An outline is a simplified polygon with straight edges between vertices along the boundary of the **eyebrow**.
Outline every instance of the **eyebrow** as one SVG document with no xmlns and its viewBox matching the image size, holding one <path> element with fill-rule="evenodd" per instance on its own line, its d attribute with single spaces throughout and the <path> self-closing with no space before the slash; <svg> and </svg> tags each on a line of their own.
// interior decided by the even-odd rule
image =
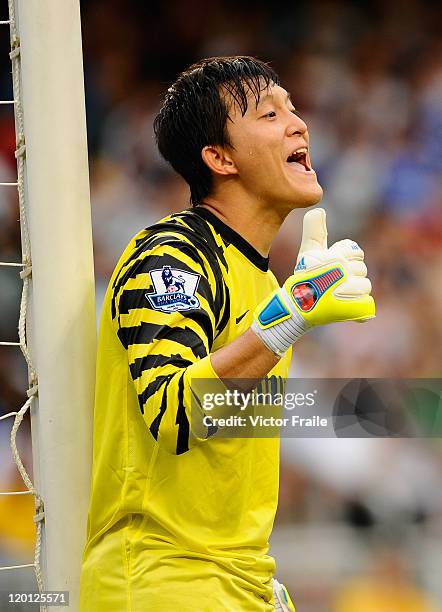
<svg viewBox="0 0 442 612">
<path fill-rule="evenodd" d="M 260 98 L 257 104 L 257 108 L 268 99 L 274 99 L 274 95 L 269 93 L 270 94 L 266 94 L 264 97 Z M 288 91 L 287 93 L 286 91 L 285 102 L 290 101 L 291 101 L 291 95 Z"/>
</svg>

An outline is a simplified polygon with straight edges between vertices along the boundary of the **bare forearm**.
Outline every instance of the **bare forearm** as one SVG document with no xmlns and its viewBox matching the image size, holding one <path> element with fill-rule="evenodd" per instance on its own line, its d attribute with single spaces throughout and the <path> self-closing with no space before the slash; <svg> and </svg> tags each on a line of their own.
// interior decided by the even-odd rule
<svg viewBox="0 0 442 612">
<path fill-rule="evenodd" d="M 212 366 L 219 378 L 224 379 L 257 379 L 265 377 L 271 369 L 275 366 L 279 359 L 275 354 L 268 349 L 256 335 L 256 334 L 250 329 L 227 345 L 216 351 L 211 356 L 211 360 Z"/>
</svg>

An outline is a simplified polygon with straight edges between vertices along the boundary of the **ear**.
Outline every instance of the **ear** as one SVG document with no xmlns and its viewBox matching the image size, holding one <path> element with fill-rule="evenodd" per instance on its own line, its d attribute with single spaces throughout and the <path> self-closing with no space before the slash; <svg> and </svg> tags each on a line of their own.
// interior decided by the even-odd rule
<svg viewBox="0 0 442 612">
<path fill-rule="evenodd" d="M 201 152 L 202 158 L 204 162 L 213 173 L 220 175 L 230 175 L 239 173 L 232 158 L 226 150 L 219 146 L 205 146 Z"/>
</svg>

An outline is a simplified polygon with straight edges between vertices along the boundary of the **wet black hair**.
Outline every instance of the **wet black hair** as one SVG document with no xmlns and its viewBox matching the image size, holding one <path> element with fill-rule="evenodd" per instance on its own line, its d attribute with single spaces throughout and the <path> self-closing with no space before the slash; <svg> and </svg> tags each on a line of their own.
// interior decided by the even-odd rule
<svg viewBox="0 0 442 612">
<path fill-rule="evenodd" d="M 186 181 L 190 187 L 192 205 L 198 205 L 211 192 L 213 180 L 211 172 L 202 159 L 201 152 L 205 146 L 232 146 L 227 129 L 227 122 L 230 104 L 236 104 L 243 116 L 247 111 L 250 93 L 258 104 L 261 92 L 274 84 L 279 84 L 279 77 L 269 65 L 255 58 L 247 56 L 225 56 L 205 59 L 191 66 L 180 74 L 175 82 L 167 91 L 161 108 L 154 121 L 154 132 L 160 153 Z"/>
</svg>

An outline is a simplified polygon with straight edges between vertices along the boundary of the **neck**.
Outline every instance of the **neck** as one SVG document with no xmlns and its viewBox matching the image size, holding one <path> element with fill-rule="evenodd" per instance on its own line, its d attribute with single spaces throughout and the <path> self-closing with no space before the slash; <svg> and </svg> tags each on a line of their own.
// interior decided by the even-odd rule
<svg viewBox="0 0 442 612">
<path fill-rule="evenodd" d="M 232 194 L 228 197 L 214 195 L 206 197 L 201 206 L 210 210 L 226 224 L 238 233 L 264 257 L 268 256 L 273 241 L 286 216 L 268 205 L 246 194 Z"/>
</svg>

